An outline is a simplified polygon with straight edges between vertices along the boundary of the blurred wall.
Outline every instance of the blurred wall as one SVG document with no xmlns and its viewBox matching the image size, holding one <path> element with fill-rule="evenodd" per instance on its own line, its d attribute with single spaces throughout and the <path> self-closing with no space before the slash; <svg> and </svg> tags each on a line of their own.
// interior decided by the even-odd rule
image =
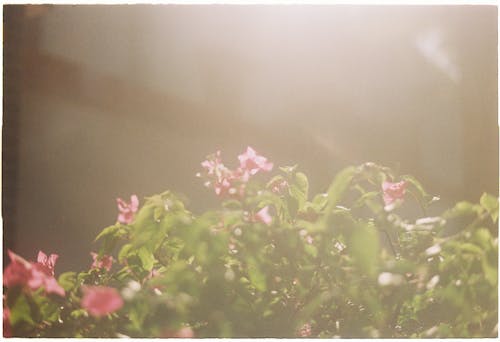
<svg viewBox="0 0 500 342">
<path fill-rule="evenodd" d="M 229 163 L 236 163 L 236 155 L 250 145 L 280 165 L 296 163 L 310 176 L 313 192 L 325 190 L 336 171 L 347 165 L 375 160 L 419 177 L 430 192 L 440 195 L 444 206 L 460 199 L 477 200 L 483 191 L 498 194 L 497 55 L 497 8 L 492 6 L 184 6 L 177 5 L 79 6 L 20 6 L 4 5 L 4 108 L 3 183 L 4 245 L 28 258 L 35 258 L 38 249 L 61 254 L 58 270 L 88 267 L 93 239 L 99 230 L 117 220 L 115 198 L 137 193 L 141 197 L 170 188 L 183 193 L 190 199 L 190 208 L 197 211 L 216 205 L 215 197 L 194 177 L 204 156 L 220 148 Z"/>
</svg>

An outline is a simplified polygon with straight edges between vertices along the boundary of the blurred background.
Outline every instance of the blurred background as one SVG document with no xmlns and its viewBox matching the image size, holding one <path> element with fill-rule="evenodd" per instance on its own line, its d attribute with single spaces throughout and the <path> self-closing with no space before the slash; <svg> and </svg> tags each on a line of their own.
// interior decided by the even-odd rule
<svg viewBox="0 0 500 342">
<path fill-rule="evenodd" d="M 440 195 L 443 208 L 459 200 L 477 201 L 484 190 L 498 195 L 497 51 L 497 8 L 493 6 L 322 6 L 137 5 L 97 6 L 5 5 L 4 14 L 3 193 L 4 246 L 33 261 L 39 249 L 60 255 L 57 271 L 81 270 L 91 265 L 90 251 L 97 249 L 92 240 L 101 229 L 117 221 L 116 197 L 128 198 L 135 192 L 140 198 L 169 189 L 183 193 L 190 199 L 189 208 L 196 212 L 216 206 L 215 196 L 194 177 L 206 155 L 220 149 L 227 164 L 236 165 L 236 156 L 249 145 L 279 165 L 297 164 L 310 178 L 312 192 L 325 191 L 337 171 L 348 165 L 371 161 L 398 168 L 402 174 L 414 174 L 432 194 Z"/>
</svg>

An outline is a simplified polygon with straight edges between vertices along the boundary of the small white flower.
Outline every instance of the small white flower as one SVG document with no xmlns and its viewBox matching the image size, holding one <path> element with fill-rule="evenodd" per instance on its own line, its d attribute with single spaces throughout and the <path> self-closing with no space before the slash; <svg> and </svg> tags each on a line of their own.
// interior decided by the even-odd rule
<svg viewBox="0 0 500 342">
<path fill-rule="evenodd" d="M 434 288 L 438 283 L 440 278 L 439 275 L 434 275 L 429 281 L 426 286 L 427 289 L 430 290 Z"/>
<path fill-rule="evenodd" d="M 121 293 L 123 298 L 126 300 L 132 300 L 135 295 L 135 291 L 127 287 L 123 289 L 122 289 Z"/>
<path fill-rule="evenodd" d="M 432 256 L 438 254 L 441 252 L 441 248 L 439 244 L 436 244 L 426 249 L 425 253 L 427 254 L 425 255 Z"/>
<path fill-rule="evenodd" d="M 133 280 L 128 283 L 127 287 L 136 292 L 138 292 L 141 288 L 141 284 L 138 282 Z"/>
<path fill-rule="evenodd" d="M 339 251 L 340 251 L 344 250 L 346 246 L 344 245 L 338 241 L 334 244 L 334 247 Z"/>
<path fill-rule="evenodd" d="M 419 225 L 423 225 L 439 223 L 441 224 L 443 223 L 443 219 L 440 217 L 424 217 L 426 218 L 417 219 L 415 223 L 415 224 Z"/>
<path fill-rule="evenodd" d="M 385 206 L 384 205 L 384 210 L 387 212 L 389 212 L 393 210 L 396 206 L 397 201 L 395 201 L 391 203 Z"/>
<path fill-rule="evenodd" d="M 398 274 L 393 274 L 389 272 L 384 272 L 380 273 L 378 278 L 378 282 L 380 286 L 387 286 L 392 285 L 397 286 L 401 284 L 404 280 L 403 276 Z"/>
<path fill-rule="evenodd" d="M 122 289 L 121 293 L 124 299 L 126 300 L 130 300 L 134 298 L 137 292 L 139 292 L 141 288 L 141 284 L 136 281 L 133 280 L 129 282 L 126 287 Z"/>
<path fill-rule="evenodd" d="M 428 337 L 433 335 L 438 331 L 438 327 L 436 326 L 434 326 L 432 327 L 426 331 L 425 330 L 425 335 Z"/>
<path fill-rule="evenodd" d="M 120 333 L 116 333 L 116 337 L 119 338 L 129 338 L 131 337 Z"/>
<path fill-rule="evenodd" d="M 234 234 L 237 236 L 241 236 L 242 234 L 242 230 L 240 228 L 236 228 L 235 230 L 234 228 Z"/>
</svg>

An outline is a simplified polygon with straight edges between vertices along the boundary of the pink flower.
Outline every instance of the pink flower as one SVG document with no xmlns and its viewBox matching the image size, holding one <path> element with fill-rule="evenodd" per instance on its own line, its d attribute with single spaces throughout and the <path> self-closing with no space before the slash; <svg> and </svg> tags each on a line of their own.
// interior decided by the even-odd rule
<svg viewBox="0 0 500 342">
<path fill-rule="evenodd" d="M 383 198 L 385 205 L 387 205 L 391 204 L 397 200 L 399 199 L 402 200 L 404 199 L 404 195 L 406 190 L 406 185 L 407 185 L 406 181 L 402 181 L 397 183 L 393 183 L 385 181 L 384 181 L 382 185 L 383 194 Z"/>
<path fill-rule="evenodd" d="M 217 170 L 221 171 L 220 170 L 225 168 L 221 161 L 221 153 L 222 152 L 218 151 L 213 155 L 208 157 L 208 159 L 202 162 L 201 166 L 207 171 L 208 175 L 212 175 L 216 173 Z"/>
<path fill-rule="evenodd" d="M 240 173 L 229 169 L 222 163 L 220 150 L 216 152 L 216 153 L 208 156 L 206 160 L 201 163 L 206 172 L 206 174 L 210 180 L 206 182 L 207 186 L 213 185 L 215 193 L 220 197 L 231 196 L 236 197 L 244 195 L 244 184 L 241 184 Z"/>
<path fill-rule="evenodd" d="M 176 331 L 172 331 L 168 329 L 163 331 L 163 333 L 159 336 L 162 338 L 192 338 L 194 337 L 194 333 L 191 327 L 182 327 L 182 328 Z"/>
<path fill-rule="evenodd" d="M 18 285 L 23 286 L 27 284 L 31 277 L 32 273 L 31 269 L 32 267 L 30 263 L 10 250 L 8 250 L 8 255 L 12 262 L 4 269 L 3 276 L 3 286 L 10 287 Z"/>
<path fill-rule="evenodd" d="M 191 327 L 183 327 L 175 333 L 174 337 L 181 338 L 192 338 L 194 337 L 194 333 Z"/>
<path fill-rule="evenodd" d="M 42 262 L 29 262 L 9 250 L 8 252 L 11 262 L 4 271 L 4 285 L 8 287 L 17 285 L 26 286 L 32 290 L 35 290 L 41 287 L 43 287 L 46 293 L 54 293 L 65 297 L 65 290 L 59 285 L 54 277 L 54 272 L 55 262 L 59 256 L 53 254 L 48 258 L 41 250 L 38 255 L 38 259 Z"/>
<path fill-rule="evenodd" d="M 43 287 L 46 293 L 54 293 L 60 296 L 65 296 L 65 292 L 63 288 L 58 284 L 56 279 L 52 276 L 47 274 L 46 268 L 40 264 L 33 264 L 32 272 L 32 276 L 28 282 L 29 289 L 35 290 L 41 287 Z"/>
<path fill-rule="evenodd" d="M 258 211 L 255 215 L 255 217 L 256 221 L 261 222 L 269 226 L 272 222 L 272 218 L 268 211 L 270 207 L 266 206 L 265 207 Z"/>
<path fill-rule="evenodd" d="M 299 330 L 299 336 L 302 337 L 310 337 L 312 333 L 312 328 L 310 323 L 305 323 Z"/>
<path fill-rule="evenodd" d="M 90 253 L 93 259 L 93 264 L 92 262 L 91 268 L 95 268 L 99 269 L 103 268 L 107 270 L 108 271 L 110 271 L 114 260 L 112 256 L 106 255 L 104 255 L 100 258 L 98 258 L 98 254 L 93 252 Z"/>
<path fill-rule="evenodd" d="M 130 203 L 127 203 L 120 198 L 117 198 L 117 203 L 119 212 L 118 219 L 117 217 L 118 222 L 125 224 L 129 224 L 133 221 L 135 213 L 138 211 L 139 203 L 138 197 L 135 194 L 131 196 L 131 200 Z"/>
<path fill-rule="evenodd" d="M 289 185 L 287 181 L 283 179 L 279 179 L 268 185 L 273 193 L 280 194 L 285 194 L 287 190 Z"/>
<path fill-rule="evenodd" d="M 95 317 L 100 317 L 109 314 L 118 310 L 122 307 L 124 303 L 123 300 L 116 289 L 110 287 L 100 286 L 82 286 L 82 288 L 84 295 L 81 301 L 81 306 L 89 312 L 89 314 Z"/>
<path fill-rule="evenodd" d="M 55 264 L 59 256 L 56 254 L 52 254 L 48 257 L 44 252 L 40 251 L 39 252 L 37 258 L 37 263 L 42 266 L 46 268 L 48 274 L 49 274 L 54 277 L 54 272 Z"/>
<path fill-rule="evenodd" d="M 261 170 L 264 171 L 271 171 L 273 167 L 273 163 L 267 161 L 267 158 L 259 155 L 257 153 L 254 149 L 248 146 L 246 152 L 238 156 L 240 163 L 240 168 L 243 174 L 242 179 L 248 180 L 249 175 L 254 175 Z"/>
</svg>

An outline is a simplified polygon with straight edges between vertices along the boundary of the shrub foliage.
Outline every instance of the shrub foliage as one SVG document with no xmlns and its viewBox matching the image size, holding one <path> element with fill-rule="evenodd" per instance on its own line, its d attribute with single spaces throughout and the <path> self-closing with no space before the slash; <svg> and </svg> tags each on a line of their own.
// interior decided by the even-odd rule
<svg viewBox="0 0 500 342">
<path fill-rule="evenodd" d="M 429 215 L 437 198 L 429 195 L 414 177 L 396 174 L 390 169 L 371 163 L 345 169 L 337 174 L 325 193 L 309 194 L 308 178 L 296 166 L 273 168 L 273 164 L 250 148 L 239 158 L 239 168 L 230 171 L 222 162 L 220 152 L 208 157 L 199 176 L 220 200 L 220 207 L 197 215 L 188 210 L 178 194 L 168 191 L 139 200 L 133 195 L 129 203 L 120 199 L 117 223 L 103 229 L 97 237 L 92 265 L 86 270 L 55 275 L 54 270 L 57 255 L 39 254 L 37 262 L 29 262 L 11 252 L 11 262 L 4 271 L 4 336 L 60 337 L 436 337 L 497 337 L 498 199 L 485 193 L 477 204 L 464 201 L 438 215 Z"/>
</svg>

